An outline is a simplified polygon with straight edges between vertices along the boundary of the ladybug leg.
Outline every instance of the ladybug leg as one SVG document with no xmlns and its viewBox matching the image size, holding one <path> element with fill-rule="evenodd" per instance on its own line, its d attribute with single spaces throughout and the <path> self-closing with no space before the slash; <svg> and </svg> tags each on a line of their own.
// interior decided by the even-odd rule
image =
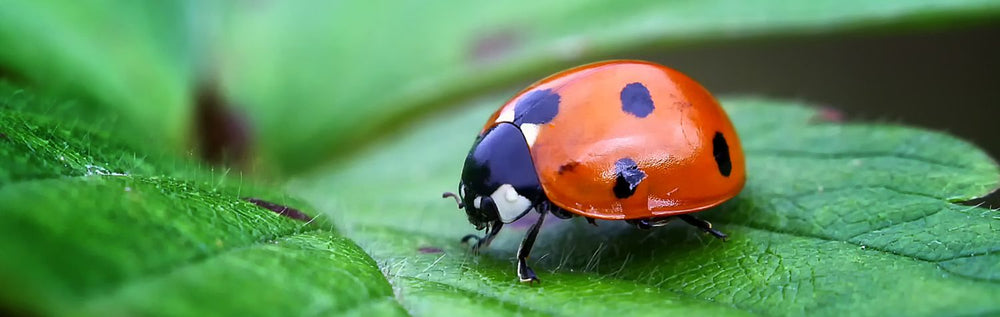
<svg viewBox="0 0 1000 317">
<path fill-rule="evenodd" d="M 561 219 L 569 219 L 575 216 L 575 214 L 569 212 L 561 208 L 552 205 L 547 203 L 548 212 L 554 216 Z"/>
<path fill-rule="evenodd" d="M 727 235 L 713 228 L 711 223 L 707 221 L 703 220 L 687 214 L 677 216 L 677 217 L 689 224 L 693 226 L 697 227 L 710 234 L 716 237 L 725 241 L 728 237 Z"/>
<path fill-rule="evenodd" d="M 626 220 L 626 222 L 635 226 L 639 229 L 647 230 L 656 227 L 665 226 L 670 222 L 671 218 L 668 217 L 664 218 L 651 218 L 630 220 Z"/>
<path fill-rule="evenodd" d="M 465 244 L 469 243 L 469 240 L 475 239 L 477 242 L 478 245 L 478 241 L 482 238 L 475 234 L 469 234 L 461 238 L 461 243 Z"/>
<path fill-rule="evenodd" d="M 466 244 L 473 238 L 477 240 L 475 244 L 471 248 L 474 253 L 478 253 L 481 248 L 486 247 L 490 244 L 502 228 L 503 224 L 501 221 L 497 221 L 490 224 L 487 228 L 486 234 L 482 238 L 474 234 L 470 234 L 465 236 L 461 239 L 461 243 Z"/>
<path fill-rule="evenodd" d="M 626 222 L 630 224 L 635 226 L 636 228 L 644 230 L 647 230 L 652 228 L 645 219 L 633 220 L 635 219 L 631 220 L 626 220 Z"/>
<path fill-rule="evenodd" d="M 541 226 L 547 213 L 546 208 L 542 208 L 538 219 L 529 229 L 525 237 L 522 241 L 518 250 L 517 257 L 517 274 L 521 282 L 526 282 L 531 283 L 539 280 L 533 270 L 527 265 L 526 261 L 530 253 Z"/>
</svg>

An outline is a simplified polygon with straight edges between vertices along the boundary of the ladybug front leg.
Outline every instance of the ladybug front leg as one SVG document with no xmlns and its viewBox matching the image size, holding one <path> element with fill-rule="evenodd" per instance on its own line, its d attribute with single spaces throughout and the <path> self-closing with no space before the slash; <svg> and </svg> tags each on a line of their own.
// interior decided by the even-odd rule
<svg viewBox="0 0 1000 317">
<path fill-rule="evenodd" d="M 504 224 L 500 221 L 496 221 L 487 226 L 486 232 L 484 236 L 480 237 L 474 234 L 470 234 L 465 236 L 461 239 L 461 243 L 467 243 L 474 238 L 478 241 L 472 246 L 472 251 L 477 254 L 481 248 L 486 247 L 492 242 L 502 228 Z"/>
<path fill-rule="evenodd" d="M 541 226 L 547 213 L 546 208 L 540 208 L 539 211 L 540 215 L 538 219 L 529 229 L 525 237 L 522 241 L 518 250 L 517 257 L 517 273 L 521 282 L 527 282 L 529 283 L 539 281 L 539 280 L 533 270 L 527 265 L 526 261 L 529 256 L 534 243 Z"/>
</svg>

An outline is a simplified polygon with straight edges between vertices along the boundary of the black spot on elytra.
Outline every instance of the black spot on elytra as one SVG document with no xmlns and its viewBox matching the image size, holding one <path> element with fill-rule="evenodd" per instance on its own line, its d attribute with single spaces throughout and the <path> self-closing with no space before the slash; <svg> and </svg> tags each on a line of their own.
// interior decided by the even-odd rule
<svg viewBox="0 0 1000 317">
<path fill-rule="evenodd" d="M 620 95 L 623 111 L 641 118 L 648 116 L 654 109 L 654 105 L 649 91 L 643 84 L 636 82 L 627 85 L 622 89 Z"/>
<path fill-rule="evenodd" d="M 296 209 L 282 205 L 266 201 L 261 199 L 249 197 L 244 197 L 243 200 L 264 208 L 283 216 L 289 218 L 307 222 L 312 220 L 312 217 Z"/>
<path fill-rule="evenodd" d="M 561 175 L 567 172 L 572 172 L 574 171 L 576 167 L 580 165 L 580 163 L 575 161 L 571 161 L 564 164 L 560 166 L 558 170 L 558 174 Z"/>
<path fill-rule="evenodd" d="M 628 198 L 634 194 L 637 187 L 646 176 L 644 172 L 640 170 L 636 163 L 631 158 L 622 158 L 615 162 L 615 169 L 617 176 L 615 186 L 613 187 L 613 191 L 616 197 L 620 199 Z"/>
<path fill-rule="evenodd" d="M 543 124 L 552 121 L 558 112 L 560 100 L 560 96 L 556 93 L 549 89 L 533 90 L 522 96 L 515 106 L 514 124 L 519 126 L 523 123 L 538 124 Z"/>
<path fill-rule="evenodd" d="M 731 173 L 732 165 L 727 142 L 721 132 L 716 132 L 713 138 L 713 155 L 718 166 L 720 173 L 724 176 L 728 177 Z"/>
</svg>

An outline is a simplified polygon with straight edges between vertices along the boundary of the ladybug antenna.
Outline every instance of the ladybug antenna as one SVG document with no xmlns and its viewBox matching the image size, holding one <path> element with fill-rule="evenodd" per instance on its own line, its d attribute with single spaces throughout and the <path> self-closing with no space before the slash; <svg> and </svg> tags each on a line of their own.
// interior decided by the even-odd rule
<svg viewBox="0 0 1000 317">
<path fill-rule="evenodd" d="M 463 209 L 464 207 L 464 203 L 462 203 L 458 196 L 455 194 L 451 192 L 446 192 L 442 194 L 442 198 L 447 198 L 449 197 L 453 198 L 456 202 L 459 209 Z"/>
</svg>

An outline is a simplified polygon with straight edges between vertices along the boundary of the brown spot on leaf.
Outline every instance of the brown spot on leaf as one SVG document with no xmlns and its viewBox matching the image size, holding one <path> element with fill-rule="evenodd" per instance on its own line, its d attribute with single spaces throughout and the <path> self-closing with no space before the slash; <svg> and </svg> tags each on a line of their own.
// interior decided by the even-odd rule
<svg viewBox="0 0 1000 317">
<path fill-rule="evenodd" d="M 814 122 L 830 122 L 837 123 L 845 121 L 845 113 L 840 110 L 828 107 L 821 107 L 816 115 L 813 119 Z"/>
<path fill-rule="evenodd" d="M 282 216 L 298 220 L 307 222 L 312 220 L 312 217 L 294 208 L 266 201 L 261 199 L 249 197 L 244 197 L 242 199 L 256 205 L 272 211 Z"/>
<path fill-rule="evenodd" d="M 217 164 L 239 164 L 245 162 L 250 142 L 249 128 L 246 118 L 222 95 L 216 82 L 212 80 L 201 83 L 194 94 L 194 124 L 196 141 L 200 154 L 204 160 Z"/>
<path fill-rule="evenodd" d="M 561 175 L 567 172 L 572 172 L 574 171 L 576 167 L 580 165 L 580 163 L 575 161 L 571 161 L 564 164 L 560 166 L 558 170 L 558 174 Z"/>
<path fill-rule="evenodd" d="M 27 83 L 26 79 L 19 74 L 4 66 L 0 64 L 0 79 L 6 80 L 19 83 Z"/>
<path fill-rule="evenodd" d="M 502 60 L 513 53 L 521 44 L 522 40 L 518 33 L 512 29 L 502 29 L 491 32 L 487 32 L 483 35 L 474 41 L 471 50 L 471 57 L 473 62 L 477 64 L 484 65 L 492 64 Z"/>
<path fill-rule="evenodd" d="M 421 253 L 427 254 L 442 253 L 443 251 L 442 249 L 435 247 L 426 246 L 418 248 L 418 251 Z"/>
</svg>

